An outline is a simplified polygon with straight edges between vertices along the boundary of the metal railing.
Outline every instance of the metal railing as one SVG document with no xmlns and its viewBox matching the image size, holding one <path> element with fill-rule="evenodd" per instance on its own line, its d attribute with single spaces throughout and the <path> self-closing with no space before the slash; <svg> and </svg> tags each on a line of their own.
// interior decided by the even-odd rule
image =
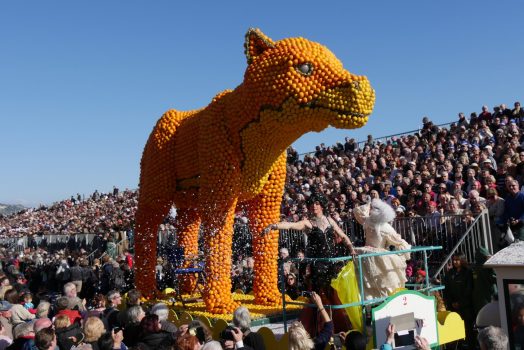
<svg viewBox="0 0 524 350">
<path fill-rule="evenodd" d="M 432 216 L 398 217 L 391 224 L 398 234 L 412 246 L 442 246 L 441 250 L 428 251 L 429 274 L 435 274 L 450 257 L 450 253 L 458 250 L 464 252 L 470 262 L 472 262 L 479 245 L 484 245 L 491 253 L 493 250 L 489 220 L 489 216 L 485 210 L 472 221 L 467 221 L 464 215 L 444 215 L 436 217 Z M 291 256 L 296 256 L 299 251 L 307 252 L 308 240 L 305 232 L 293 230 L 281 230 L 279 237 L 279 247 L 288 249 Z M 251 245 L 252 237 L 248 224 L 236 223 L 234 227 L 234 255 L 252 256 Z M 356 246 L 365 246 L 365 233 L 362 226 L 356 220 L 352 219 L 338 224 Z M 159 247 L 176 241 L 176 233 L 172 230 L 166 230 L 159 232 L 158 241 Z M 414 253 L 412 258 L 416 261 L 421 261 L 422 257 Z"/>
<path fill-rule="evenodd" d="M 475 255 L 479 247 L 483 247 L 487 249 L 491 255 L 493 252 L 493 248 L 491 236 L 491 230 L 488 210 L 484 210 L 481 214 L 475 218 L 473 222 L 462 235 L 456 244 L 452 248 L 447 251 L 447 256 L 442 261 L 434 273 L 433 278 L 441 280 L 446 271 L 445 268 L 448 263 L 455 254 L 459 253 L 466 255 L 467 261 L 471 263 L 475 261 Z"/>
<path fill-rule="evenodd" d="M 485 210 L 472 221 L 468 221 L 464 215 L 456 215 L 401 217 L 395 219 L 391 224 L 398 234 L 412 246 L 441 246 L 442 250 L 428 252 L 428 261 L 430 274 L 434 271 L 436 277 L 437 272 L 451 257 L 452 252 L 458 251 L 464 253 L 470 262 L 474 261 L 475 253 L 479 246 L 485 246 L 491 254 L 493 250 L 488 212 Z M 291 256 L 295 256 L 298 251 L 307 251 L 307 237 L 302 231 L 282 230 L 279 239 L 279 247 L 284 247 L 288 249 Z M 343 230 L 357 246 L 365 245 L 365 233 L 361 225 L 354 220 L 340 224 Z M 417 261 L 423 259 L 415 253 L 412 258 Z"/>
<path fill-rule="evenodd" d="M 373 138 L 373 143 L 376 144 L 377 142 L 384 143 L 385 143 L 395 137 L 400 137 L 408 135 L 412 135 L 416 133 L 420 133 L 422 129 L 423 128 L 420 128 L 416 129 L 399 133 L 385 136 L 382 136 L 377 138 Z M 357 145 L 358 149 L 360 149 L 369 141 L 365 140 L 360 140 L 362 141 L 357 141 Z M 299 153 L 299 157 L 303 158 L 306 155 L 310 155 L 315 153 L 317 151 L 311 151 L 309 152 Z M 448 123 L 444 123 L 436 125 L 438 128 L 443 127 L 451 125 L 451 124 L 455 122 L 446 122 Z"/>
</svg>

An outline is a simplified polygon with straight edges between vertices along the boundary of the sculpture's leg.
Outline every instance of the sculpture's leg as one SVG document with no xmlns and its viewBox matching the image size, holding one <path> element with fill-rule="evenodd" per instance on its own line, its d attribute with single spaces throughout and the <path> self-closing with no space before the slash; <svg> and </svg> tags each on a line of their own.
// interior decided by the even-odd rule
<svg viewBox="0 0 524 350">
<path fill-rule="evenodd" d="M 192 265 L 192 259 L 197 257 L 198 253 L 198 235 L 201 221 L 196 208 L 177 208 L 177 211 L 175 227 L 177 235 L 177 246 L 184 248 L 184 256 L 186 260 L 183 267 L 187 267 Z M 179 277 L 183 292 L 190 292 L 194 289 L 196 281 L 195 276 L 186 275 Z"/>
<path fill-rule="evenodd" d="M 278 231 L 272 231 L 269 234 L 262 236 L 261 233 L 268 225 L 279 222 L 282 197 L 286 176 L 286 154 L 284 152 L 275 163 L 273 167 L 268 181 L 264 187 L 263 192 L 254 199 L 248 203 L 249 223 L 253 239 L 253 253 L 255 261 L 255 277 L 253 288 L 256 302 L 261 304 L 270 305 L 281 303 L 282 297 L 278 289 L 277 283 L 278 265 L 277 267 L 278 251 Z"/>
<path fill-rule="evenodd" d="M 231 313 L 240 304 L 232 300 L 231 287 L 232 289 L 231 275 L 232 240 L 233 232 L 234 211 L 237 202 L 236 198 L 225 198 L 224 193 L 219 193 L 216 195 L 210 194 L 211 197 L 224 196 L 221 198 L 215 198 L 212 202 L 215 206 L 203 209 L 202 214 L 203 231 L 205 243 L 206 265 L 206 285 L 204 289 L 204 299 L 207 311 L 214 313 Z"/>
<path fill-rule="evenodd" d="M 168 212 L 170 207 L 167 203 L 163 204 L 158 203 L 154 206 L 149 206 L 141 203 L 139 199 L 139 203 L 136 215 L 135 236 L 134 242 L 135 256 L 135 285 L 137 289 L 141 291 L 144 296 L 149 297 L 153 297 L 157 292 L 155 269 L 157 257 L 157 251 L 158 229 Z"/>
</svg>

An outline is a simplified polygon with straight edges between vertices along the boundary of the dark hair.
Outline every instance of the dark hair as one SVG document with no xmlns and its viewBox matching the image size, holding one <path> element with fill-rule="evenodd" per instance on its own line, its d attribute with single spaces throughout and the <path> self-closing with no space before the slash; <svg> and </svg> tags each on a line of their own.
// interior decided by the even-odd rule
<svg viewBox="0 0 524 350">
<path fill-rule="evenodd" d="M 159 319 L 158 315 L 154 314 L 149 314 L 144 317 L 140 323 L 140 327 L 142 336 L 147 334 L 160 332 L 159 331 L 161 330 L 159 323 Z"/>
<path fill-rule="evenodd" d="M 50 348 L 53 343 L 53 341 L 55 338 L 55 334 L 54 330 L 50 327 L 41 330 L 36 333 L 34 341 L 35 342 L 35 346 L 40 350 L 46 350 Z"/>
<path fill-rule="evenodd" d="M 114 343 L 113 339 L 112 334 L 111 332 L 107 332 L 103 334 L 102 334 L 100 338 L 98 340 L 98 346 L 100 350 L 112 350 L 113 348 Z"/>
<path fill-rule="evenodd" d="M 16 289 L 12 288 L 12 289 L 7 290 L 4 295 L 4 300 L 8 301 L 11 304 L 17 304 L 19 301 L 19 295 Z"/>
<path fill-rule="evenodd" d="M 461 261 L 461 266 L 462 268 L 466 268 L 468 267 L 468 263 L 466 255 L 462 253 L 458 252 L 454 254 L 453 253 L 452 259 L 457 259 Z"/>
<path fill-rule="evenodd" d="M 317 202 L 321 205 L 321 206 L 324 211 L 327 207 L 328 200 L 326 198 L 323 194 L 319 193 L 314 193 L 308 198 L 307 203 L 307 205 L 310 206 Z"/>
<path fill-rule="evenodd" d="M 234 327 L 230 326 L 227 326 L 220 334 L 220 339 L 221 341 L 228 340 L 234 340 L 233 334 L 234 330 Z"/>
<path fill-rule="evenodd" d="M 365 350 L 366 348 L 367 343 L 366 338 L 363 334 L 357 331 L 351 331 L 346 335 L 345 342 L 345 346 L 347 350 Z"/>
<path fill-rule="evenodd" d="M 127 294 L 127 304 L 130 305 L 139 305 L 140 297 L 142 296 L 140 292 L 136 289 L 131 289 Z"/>
<path fill-rule="evenodd" d="M 102 294 L 95 294 L 92 300 L 92 304 L 95 308 L 104 307 L 106 306 L 107 302 L 107 298 Z"/>
</svg>

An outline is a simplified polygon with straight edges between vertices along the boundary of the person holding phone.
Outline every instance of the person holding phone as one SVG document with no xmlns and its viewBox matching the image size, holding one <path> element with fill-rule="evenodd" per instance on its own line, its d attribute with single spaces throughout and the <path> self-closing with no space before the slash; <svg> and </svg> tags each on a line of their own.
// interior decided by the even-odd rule
<svg viewBox="0 0 524 350">
<path fill-rule="evenodd" d="M 128 347 L 124 344 L 123 340 L 124 338 L 122 329 L 120 327 L 116 327 L 110 332 L 108 332 L 102 335 L 98 341 L 98 346 L 99 350 L 128 350 Z"/>
<path fill-rule="evenodd" d="M 387 338 L 385 343 L 381 345 L 380 350 L 392 350 L 395 346 L 395 331 L 396 333 L 395 325 L 390 323 L 386 329 L 386 334 Z M 414 344 L 416 349 L 421 350 L 432 350 L 427 339 L 423 337 L 417 335 L 414 340 Z"/>
<path fill-rule="evenodd" d="M 300 321 L 296 322 L 291 325 L 288 331 L 289 335 L 289 350 L 300 350 L 307 349 L 324 350 L 330 341 L 333 334 L 334 328 L 333 322 L 323 305 L 321 297 L 317 293 L 313 292 L 311 294 L 311 301 L 315 303 L 320 317 L 324 325 L 322 329 L 317 336 L 313 340 Z"/>
<path fill-rule="evenodd" d="M 251 317 L 248 309 L 244 306 L 240 306 L 234 311 L 233 316 L 233 324 L 241 330 L 243 334 L 243 341 L 246 345 L 251 347 L 255 350 L 266 350 L 263 338 L 259 333 L 252 332 L 250 328 L 251 324 Z"/>
</svg>

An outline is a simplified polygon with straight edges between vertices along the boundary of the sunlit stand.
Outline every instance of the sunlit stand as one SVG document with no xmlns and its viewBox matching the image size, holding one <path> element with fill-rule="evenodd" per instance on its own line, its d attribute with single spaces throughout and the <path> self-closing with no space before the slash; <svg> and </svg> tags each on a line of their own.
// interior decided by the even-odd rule
<svg viewBox="0 0 524 350">
<path fill-rule="evenodd" d="M 416 247 L 406 250 L 362 254 L 357 256 L 358 264 L 358 277 L 360 296 L 360 300 L 355 302 L 337 305 L 323 305 L 327 309 L 331 310 L 338 309 L 345 309 L 349 307 L 362 307 L 362 332 L 366 327 L 366 306 L 382 304 L 373 310 L 373 316 L 372 323 L 375 343 L 381 340 L 387 326 L 386 322 L 377 322 L 375 316 L 386 315 L 386 320 L 403 318 L 406 325 L 406 318 L 411 317 L 415 323 L 414 328 L 422 329 L 429 324 L 435 324 L 435 330 L 428 333 L 431 338 L 436 337 L 430 344 L 434 346 L 442 345 L 465 337 L 464 323 L 458 314 L 451 312 L 436 312 L 435 303 L 432 293 L 444 289 L 443 285 L 431 285 L 429 273 L 425 276 L 425 283 L 416 291 L 400 291 L 388 297 L 366 300 L 363 286 L 362 259 L 393 254 L 423 252 L 425 271 L 428 271 L 427 252 L 442 249 L 442 246 L 428 246 L 426 247 Z M 285 279 L 281 281 L 284 331 L 287 332 L 287 322 L 286 305 L 300 305 L 306 307 L 316 307 L 316 305 L 301 301 L 286 301 L 285 292 Z M 320 261 L 329 262 L 351 261 L 352 256 L 332 258 L 316 258 L 290 259 L 290 261 L 303 263 Z M 403 303 L 407 302 L 408 298 L 420 306 L 419 310 L 411 310 L 412 312 L 402 314 L 398 307 L 398 298 L 403 298 Z M 430 300 L 430 320 L 425 319 L 426 325 L 419 323 L 421 319 L 415 320 L 414 314 L 425 308 L 428 300 Z"/>
</svg>

